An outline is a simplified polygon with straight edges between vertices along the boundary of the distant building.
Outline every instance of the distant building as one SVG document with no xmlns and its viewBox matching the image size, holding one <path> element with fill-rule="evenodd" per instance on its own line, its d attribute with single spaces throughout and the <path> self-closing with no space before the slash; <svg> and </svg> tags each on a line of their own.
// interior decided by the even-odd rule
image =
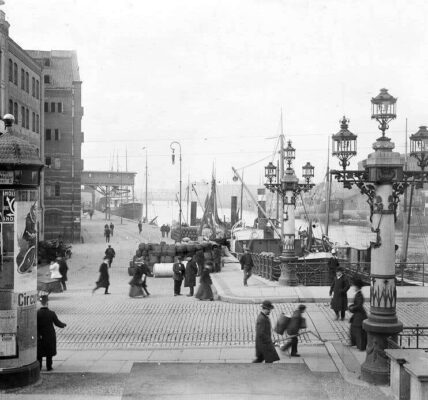
<svg viewBox="0 0 428 400">
<path fill-rule="evenodd" d="M 33 60 L 28 52 L 24 50 L 9 37 L 9 24 L 6 20 L 4 11 L 0 10 L 0 116 L 2 117 L 8 113 L 14 115 L 15 122 L 12 128 L 12 134 L 25 140 L 34 145 L 38 148 L 42 160 L 43 159 L 44 149 L 44 144 L 42 132 L 43 122 L 43 97 L 42 68 Z M 38 225 L 39 237 L 43 239 L 43 191 L 41 188 L 38 203 Z M 3 124 L 1 123 L 0 131 L 3 131 Z M 43 176 L 41 184 L 43 185 Z"/>
<path fill-rule="evenodd" d="M 38 62 L 42 69 L 44 91 L 43 108 L 44 112 L 45 180 L 44 184 L 45 206 L 45 239 L 49 239 L 61 237 L 65 240 L 74 242 L 80 240 L 81 228 L 81 172 L 83 168 L 83 161 L 81 157 L 81 145 L 84 139 L 81 129 L 81 121 L 83 114 L 83 108 L 81 104 L 81 83 L 76 52 L 63 50 L 42 51 L 31 50 L 27 52 Z"/>
</svg>

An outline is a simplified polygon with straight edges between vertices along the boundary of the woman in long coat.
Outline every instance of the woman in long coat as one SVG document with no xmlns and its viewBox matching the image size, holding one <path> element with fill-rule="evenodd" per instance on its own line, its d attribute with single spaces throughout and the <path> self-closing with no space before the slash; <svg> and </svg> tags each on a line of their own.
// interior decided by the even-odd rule
<svg viewBox="0 0 428 400">
<path fill-rule="evenodd" d="M 213 301 L 214 299 L 213 293 L 211 287 L 212 281 L 210 275 L 210 271 L 212 267 L 212 263 L 208 262 L 205 268 L 202 270 L 200 278 L 200 284 L 196 294 L 194 296 L 200 300 L 208 300 Z"/>
<path fill-rule="evenodd" d="M 336 315 L 336 320 L 340 319 L 339 318 L 339 312 L 340 314 L 341 320 L 344 320 L 348 302 L 347 295 L 347 291 L 349 290 L 350 286 L 348 279 L 343 275 L 343 268 L 337 266 L 336 272 L 336 276 L 330 288 L 330 297 L 333 293 L 333 297 L 331 301 L 331 307 L 334 311 Z"/>
<path fill-rule="evenodd" d="M 66 324 L 60 321 L 57 316 L 56 313 L 48 309 L 48 296 L 42 296 L 40 300 L 42 305 L 37 314 L 37 358 L 40 365 L 40 369 L 42 369 L 42 361 L 43 357 L 46 357 L 46 366 L 48 371 L 52 370 L 52 357 L 57 354 L 56 345 L 56 334 L 54 325 L 60 328 L 66 327 Z"/>
<path fill-rule="evenodd" d="M 194 288 L 196 285 L 196 278 L 198 271 L 198 266 L 196 260 L 196 256 L 192 256 L 194 257 L 189 261 L 188 262 L 185 269 L 185 274 L 184 287 L 189 287 L 190 293 L 186 296 L 190 297 L 194 295 Z"/>
<path fill-rule="evenodd" d="M 360 279 L 356 279 L 352 282 L 356 289 L 356 292 L 353 303 L 349 307 L 349 311 L 353 314 L 350 320 L 351 323 L 350 328 L 351 346 L 356 345 L 357 348 L 362 351 L 366 349 L 367 341 L 367 336 L 366 331 L 362 327 L 364 319 L 367 319 L 367 314 L 364 308 L 364 297 L 361 290 L 363 283 Z"/>
<path fill-rule="evenodd" d="M 110 294 L 108 291 L 109 285 L 110 287 L 108 268 L 109 262 L 108 258 L 104 258 L 102 264 L 100 265 L 99 272 L 100 273 L 98 281 L 96 282 L 96 286 L 93 290 L 92 293 L 94 293 L 97 289 L 101 287 L 105 288 L 105 293 L 103 294 Z"/>
</svg>

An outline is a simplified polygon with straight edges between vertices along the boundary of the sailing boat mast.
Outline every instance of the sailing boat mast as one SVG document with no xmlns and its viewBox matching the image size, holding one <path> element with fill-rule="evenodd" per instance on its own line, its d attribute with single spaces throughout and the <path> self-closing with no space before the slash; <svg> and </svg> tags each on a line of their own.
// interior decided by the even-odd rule
<svg viewBox="0 0 428 400">
<path fill-rule="evenodd" d="M 284 153 L 284 139 L 285 141 L 283 130 L 283 117 L 282 108 L 281 111 L 281 125 L 280 146 L 280 150 L 279 175 L 277 178 L 277 182 L 280 182 L 284 175 L 284 162 L 285 158 Z M 283 240 L 284 236 L 285 227 L 283 211 L 284 209 L 284 201 L 280 203 L 279 197 L 280 195 L 278 191 L 277 192 L 277 204 L 281 204 L 282 205 L 280 217 L 281 224 L 280 222 L 281 232 L 281 240 Z"/>
</svg>

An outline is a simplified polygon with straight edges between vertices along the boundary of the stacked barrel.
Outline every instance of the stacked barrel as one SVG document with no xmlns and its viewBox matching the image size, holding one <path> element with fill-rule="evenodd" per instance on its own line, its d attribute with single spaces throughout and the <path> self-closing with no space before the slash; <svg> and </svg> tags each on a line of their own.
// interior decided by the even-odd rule
<svg viewBox="0 0 428 400">
<path fill-rule="evenodd" d="M 155 263 L 171 263 L 175 262 L 175 257 L 180 256 L 184 258 L 194 256 L 198 250 L 203 250 L 205 261 L 212 261 L 212 246 L 216 243 L 205 241 L 201 243 L 197 242 L 182 242 L 174 244 L 168 244 L 164 242 L 158 243 L 139 243 L 136 253 L 133 259 L 130 263 L 130 267 L 134 267 L 134 260 L 143 258 L 145 262 L 151 269 Z"/>
<path fill-rule="evenodd" d="M 181 234 L 182 238 L 188 238 L 193 241 L 196 241 L 198 238 L 198 229 L 197 227 L 193 227 L 189 226 L 191 227 L 182 227 L 181 230 Z M 180 229 L 178 228 L 173 228 L 171 231 L 171 238 L 176 241 L 180 241 L 181 240 L 180 235 Z"/>
</svg>

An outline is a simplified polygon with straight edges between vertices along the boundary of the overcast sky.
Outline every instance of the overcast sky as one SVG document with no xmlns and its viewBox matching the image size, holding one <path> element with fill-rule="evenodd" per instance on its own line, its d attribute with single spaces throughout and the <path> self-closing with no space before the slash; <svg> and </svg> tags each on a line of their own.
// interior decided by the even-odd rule
<svg viewBox="0 0 428 400">
<path fill-rule="evenodd" d="M 2 8 L 10 25 L 10 35 L 23 49 L 75 49 L 78 55 L 85 113 L 82 123 L 85 136 L 82 152 L 86 170 L 117 170 L 117 155 L 120 170 L 126 170 L 125 155 L 127 151 L 128 170 L 138 172 L 137 193 L 141 192 L 144 180 L 145 145 L 148 149 L 149 185 L 154 188 L 177 186 L 179 175 L 178 164 L 171 166 L 170 142 L 174 140 L 181 142 L 183 159 L 183 181 L 209 180 L 214 163 L 219 181 L 232 182 L 231 166 L 238 168 L 257 163 L 244 171 L 248 183 L 261 183 L 265 165 L 271 160 L 276 142 L 274 138 L 280 133 L 280 113 L 283 108 L 285 139 L 292 140 L 297 154 L 295 169 L 299 177 L 303 163 L 309 161 L 316 167 L 316 181 L 321 181 L 326 170 L 328 137 L 339 130 L 339 120 L 344 114 L 351 120 L 350 130 L 358 135 L 358 160 L 366 157 L 380 132 L 370 117 L 370 99 L 378 94 L 380 88 L 386 87 L 392 95 L 398 97 L 397 120 L 391 123 L 389 134 L 399 151 L 404 151 L 405 123 L 407 117 L 409 134 L 414 133 L 420 125 L 428 124 L 428 41 L 427 34 L 428 2 L 421 0 L 392 1 L 300 0 L 123 0 L 114 2 L 109 0 L 7 0 Z M 339 167 L 333 159 L 332 168 Z"/>
</svg>

